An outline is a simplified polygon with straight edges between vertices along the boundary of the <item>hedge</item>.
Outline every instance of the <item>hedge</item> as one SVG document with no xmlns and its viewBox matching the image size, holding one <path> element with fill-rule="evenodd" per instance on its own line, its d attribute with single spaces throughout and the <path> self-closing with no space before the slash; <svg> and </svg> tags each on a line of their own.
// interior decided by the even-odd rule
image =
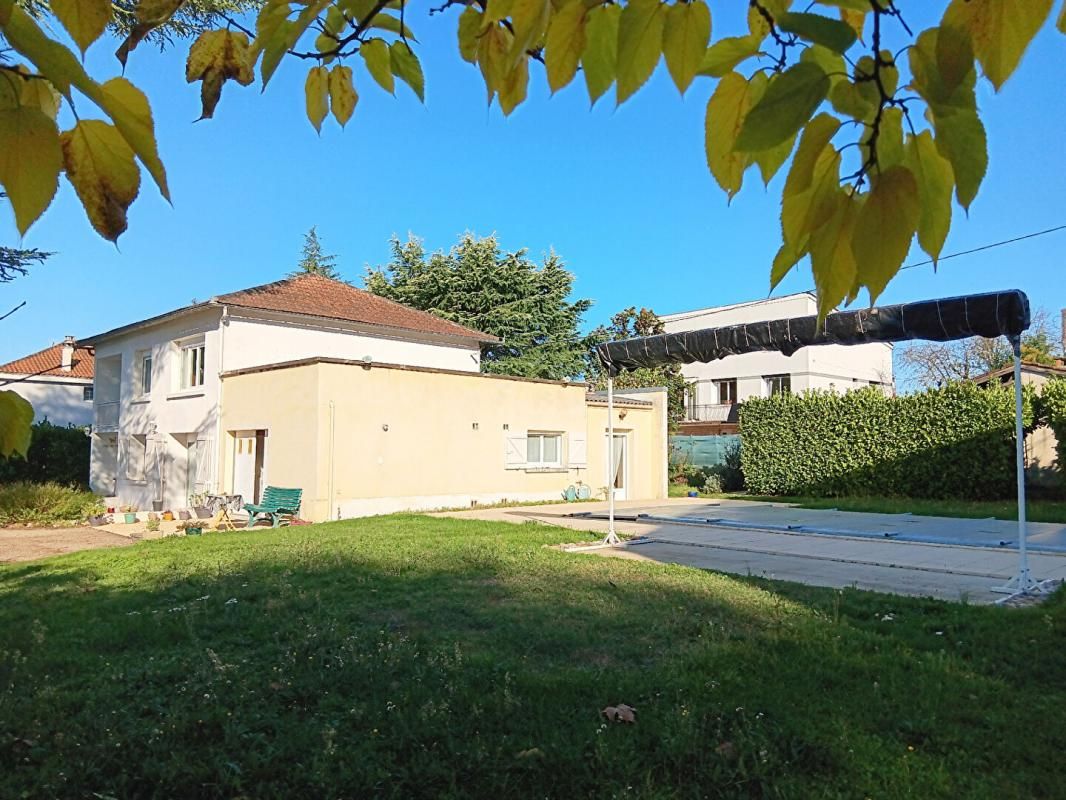
<svg viewBox="0 0 1066 800">
<path fill-rule="evenodd" d="M 757 494 L 798 495 L 832 497 L 876 495 L 927 498 L 988 499 L 1010 498 L 1015 493 L 1014 400 L 1012 387 L 979 388 L 970 383 L 954 383 L 943 388 L 897 397 L 887 397 L 874 388 L 839 394 L 821 391 L 748 400 L 740 408 L 742 467 L 749 492 Z M 1026 389 L 1024 421 L 1028 428 L 1034 421 L 1034 392 Z"/>
<path fill-rule="evenodd" d="M 43 421 L 33 426 L 31 442 L 26 458 L 15 456 L 0 459 L 0 483 L 4 484 L 19 481 L 28 481 L 36 483 L 54 482 L 65 486 L 88 487 L 91 442 L 82 427 L 62 427 Z"/>
</svg>

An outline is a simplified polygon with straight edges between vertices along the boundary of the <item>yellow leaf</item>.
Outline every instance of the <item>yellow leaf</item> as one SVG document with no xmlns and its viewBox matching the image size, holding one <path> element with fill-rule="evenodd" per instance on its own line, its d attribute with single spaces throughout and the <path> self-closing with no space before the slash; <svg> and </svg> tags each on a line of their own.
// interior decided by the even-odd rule
<svg viewBox="0 0 1066 800">
<path fill-rule="evenodd" d="M 701 0 L 692 0 L 692 2 L 675 4 L 667 9 L 663 37 L 663 51 L 669 72 L 680 92 L 684 94 L 694 78 L 703 60 L 711 32 L 711 15 L 706 3 Z"/>
<path fill-rule="evenodd" d="M 127 210 L 138 194 L 140 183 L 140 173 L 135 161 L 134 152 L 116 127 L 100 120 L 82 120 L 73 129 L 62 133 L 60 138 L 66 174 L 74 188 L 95 230 L 103 237 L 113 242 L 127 229 Z"/>
<path fill-rule="evenodd" d="M 737 72 L 731 72 L 721 79 L 708 103 L 705 118 L 705 147 L 708 166 L 712 175 L 730 199 L 740 190 L 747 161 L 745 155 L 734 150 L 735 141 L 750 106 L 749 82 Z"/>
<path fill-rule="evenodd" d="M 586 41 L 585 26 L 588 12 L 584 0 L 570 0 L 552 16 L 547 36 L 544 56 L 549 87 L 553 93 L 569 84 L 575 75 L 580 58 L 585 49 Z"/>
<path fill-rule="evenodd" d="M 936 264 L 950 228 L 952 212 L 952 194 L 954 186 L 954 177 L 951 165 L 938 151 L 932 135 L 928 130 L 917 135 L 908 137 L 906 148 L 906 164 L 916 178 L 921 209 L 917 229 L 918 243 Z"/>
<path fill-rule="evenodd" d="M 760 39 L 751 35 L 740 37 L 724 37 L 713 44 L 705 53 L 698 69 L 698 74 L 714 77 L 721 77 L 731 71 L 741 62 L 759 53 L 760 49 Z"/>
<path fill-rule="evenodd" d="M 946 15 L 936 33 L 935 56 L 936 70 L 942 81 L 945 93 L 949 95 L 962 83 L 974 68 L 974 54 L 969 30 L 961 24 L 950 22 Z"/>
<path fill-rule="evenodd" d="M 953 0 L 945 13 L 944 20 L 950 24 L 964 26 L 969 32 L 975 54 L 985 75 L 998 91 L 1015 70 L 1030 42 L 1049 16 L 1053 0 Z"/>
<path fill-rule="evenodd" d="M 211 118 L 226 80 L 232 79 L 245 86 L 251 84 L 254 78 L 252 53 L 247 35 L 241 32 L 223 29 L 203 32 L 190 48 L 186 66 L 186 82 L 201 80 L 202 112 L 200 119 Z"/>
<path fill-rule="evenodd" d="M 478 52 L 478 62 L 487 88 L 489 104 L 502 87 L 509 73 L 506 69 L 506 58 L 509 47 L 509 32 L 497 25 L 492 25 L 481 34 Z"/>
<path fill-rule="evenodd" d="M 842 8 L 839 11 L 841 19 L 850 26 L 851 26 L 859 40 L 862 41 L 867 11 L 863 10 L 857 10 Z"/>
<path fill-rule="evenodd" d="M 395 93 L 395 87 L 391 63 L 390 51 L 384 40 L 376 38 L 371 39 L 360 46 L 359 53 L 363 58 L 368 71 L 375 80 L 383 89 L 391 94 Z"/>
<path fill-rule="evenodd" d="M 524 101 L 527 95 L 528 80 L 529 76 L 528 69 L 528 58 L 523 57 L 511 70 L 505 77 L 498 91 L 498 96 L 501 109 L 505 115 L 510 115 L 515 108 Z"/>
<path fill-rule="evenodd" d="M 582 57 L 582 65 L 590 101 L 592 105 L 603 95 L 615 80 L 617 69 L 617 50 L 621 11 L 621 6 L 616 4 L 595 7 L 587 15 L 586 35 L 587 44 Z"/>
<path fill-rule="evenodd" d="M 108 114 L 127 142 L 152 176 L 164 197 L 170 199 L 165 170 L 158 153 L 151 110 L 146 96 L 125 78 L 116 77 L 100 86 L 100 96 L 97 102 Z"/>
<path fill-rule="evenodd" d="M 61 97 L 49 80 L 38 78 L 24 80 L 22 90 L 20 102 L 23 105 L 38 107 L 47 115 L 54 120 L 57 116 L 61 101 Z"/>
<path fill-rule="evenodd" d="M 903 139 L 903 113 L 901 109 L 894 107 L 888 107 L 883 110 L 879 130 L 879 136 L 877 142 L 877 170 L 873 171 L 872 179 L 876 181 L 878 172 L 883 171 L 888 168 L 903 161 L 904 154 Z M 865 165 L 869 155 L 869 149 L 865 139 L 860 145 L 861 156 Z"/>
<path fill-rule="evenodd" d="M 184 2 L 184 0 L 141 0 L 137 5 L 135 13 L 135 22 L 126 38 L 115 53 L 117 59 L 125 66 L 129 55 L 151 31 L 168 21 Z"/>
<path fill-rule="evenodd" d="M 840 113 L 861 121 L 868 121 L 872 119 L 876 111 L 876 106 L 870 103 L 868 99 L 857 85 L 844 78 L 831 87 L 829 94 L 829 100 L 835 110 Z"/>
<path fill-rule="evenodd" d="M 424 102 L 424 77 L 419 60 L 408 44 L 402 40 L 395 40 L 390 47 L 390 58 L 391 68 L 395 76 L 401 79 L 413 90 L 420 101 Z"/>
<path fill-rule="evenodd" d="M 527 52 L 541 40 L 547 28 L 552 6 L 550 0 L 513 0 L 511 11 L 511 22 L 513 38 L 508 55 L 508 66 L 512 67 L 525 58 Z"/>
<path fill-rule="evenodd" d="M 642 86 L 652 74 L 662 54 L 664 21 L 665 13 L 659 0 L 631 0 L 620 13 L 618 36 L 616 102 L 620 105 Z"/>
<path fill-rule="evenodd" d="M 837 188 L 840 157 L 831 143 L 840 126 L 840 121 L 828 114 L 823 113 L 815 117 L 806 127 L 801 136 L 782 194 L 782 235 L 791 252 L 801 254 L 807 251 L 810 232 L 823 222 L 832 209 L 826 208 L 825 200 Z"/>
<path fill-rule="evenodd" d="M 753 163 L 757 165 L 766 186 L 790 155 L 795 144 L 796 136 L 794 135 L 775 147 L 755 153 L 749 153 L 745 163 L 745 168 Z M 749 104 L 754 105 L 760 100 L 765 91 L 768 84 L 768 78 L 765 72 L 759 71 L 754 74 L 749 82 Z M 809 52 L 814 48 L 808 48 L 805 53 Z"/>
<path fill-rule="evenodd" d="M 329 75 L 325 67 L 315 66 L 310 69 L 307 75 L 305 83 L 305 102 L 308 119 L 319 133 L 321 129 L 321 124 L 328 112 L 329 104 Z"/>
<path fill-rule="evenodd" d="M 332 113 L 340 125 L 344 127 L 353 114 L 358 101 L 358 96 L 354 86 L 354 82 L 351 67 L 336 64 L 330 72 L 328 82 L 328 86 Z"/>
<path fill-rule="evenodd" d="M 68 32 L 83 54 L 86 50 L 104 31 L 112 18 L 112 0 L 50 0 L 49 7 Z"/>
<path fill-rule="evenodd" d="M 952 165 L 956 187 L 957 201 L 967 210 L 975 198 L 987 170 L 988 159 L 986 131 L 976 112 L 961 109 L 933 115 L 937 149 Z"/>
<path fill-rule="evenodd" d="M 833 210 L 826 222 L 810 234 L 810 250 L 811 266 L 817 294 L 819 322 L 824 321 L 826 316 L 845 300 L 856 279 L 857 267 L 852 249 L 852 243 L 858 208 L 848 193 L 838 188 L 826 202 Z"/>
<path fill-rule="evenodd" d="M 458 25 L 458 38 L 460 54 L 463 59 L 470 63 L 476 63 L 482 19 L 482 15 L 474 4 L 466 7 L 460 15 Z"/>
<path fill-rule="evenodd" d="M 779 249 L 772 263 L 770 282 L 770 291 L 772 292 L 776 287 L 787 275 L 799 260 L 806 254 L 806 250 L 795 251 L 789 244 L 784 243 Z"/>
<path fill-rule="evenodd" d="M 1066 33 L 1066 5 L 1064 5 L 1061 12 L 1056 24 L 1057 29 L 1062 33 Z"/>
<path fill-rule="evenodd" d="M 887 284 L 897 273 L 907 254 L 918 223 L 919 201 L 917 184 L 913 175 L 905 166 L 898 165 L 882 173 L 877 183 L 871 190 L 857 216 L 852 241 L 852 246 L 860 281 L 869 291 L 871 305 L 875 302 Z"/>
<path fill-rule="evenodd" d="M 332 4 L 334 0 L 305 0 L 306 4 L 294 21 L 286 19 L 291 10 L 289 0 L 268 0 L 257 16 L 256 37 L 250 48 L 251 56 L 250 60 L 253 65 L 259 53 L 263 54 L 261 73 L 264 89 L 287 51 L 291 49 L 324 9 Z"/>
<path fill-rule="evenodd" d="M 0 181 L 14 211 L 17 229 L 23 235 L 49 205 L 55 194 L 62 162 L 58 130 L 54 121 L 38 107 L 20 106 L 0 111 Z"/>
<path fill-rule="evenodd" d="M 15 454 L 26 457 L 31 440 L 34 411 L 32 405 L 14 391 L 3 389 L 0 393 L 0 456 L 9 457 Z M 0 155 L 0 161 L 4 156 Z"/>
</svg>

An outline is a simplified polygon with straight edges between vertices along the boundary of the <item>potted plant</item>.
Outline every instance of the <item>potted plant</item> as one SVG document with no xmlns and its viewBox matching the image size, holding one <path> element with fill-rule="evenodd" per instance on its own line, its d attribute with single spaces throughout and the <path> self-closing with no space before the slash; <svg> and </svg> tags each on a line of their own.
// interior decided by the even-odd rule
<svg viewBox="0 0 1066 800">
<path fill-rule="evenodd" d="M 126 524 L 132 524 L 137 522 L 137 506 L 132 504 L 128 504 L 120 507 L 120 511 L 124 514 L 124 520 Z"/>
<path fill-rule="evenodd" d="M 205 493 L 196 493 L 189 496 L 189 506 L 196 518 L 202 519 L 209 518 L 211 514 L 208 497 Z"/>
<path fill-rule="evenodd" d="M 192 520 L 190 519 L 179 523 L 177 527 L 178 530 L 184 532 L 186 536 L 201 535 L 203 531 L 202 524 L 197 520 Z"/>
<path fill-rule="evenodd" d="M 173 512 L 169 510 L 165 510 L 162 514 L 162 520 L 167 521 L 174 521 L 174 516 Z"/>
<path fill-rule="evenodd" d="M 146 530 L 149 532 L 157 532 L 160 527 L 160 520 L 157 518 L 150 518 L 146 524 Z"/>
</svg>

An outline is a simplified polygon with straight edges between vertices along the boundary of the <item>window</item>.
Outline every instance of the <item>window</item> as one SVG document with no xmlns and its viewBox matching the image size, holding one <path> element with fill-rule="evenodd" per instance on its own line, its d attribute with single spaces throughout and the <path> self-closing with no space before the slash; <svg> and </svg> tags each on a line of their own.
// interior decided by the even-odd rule
<svg viewBox="0 0 1066 800">
<path fill-rule="evenodd" d="M 555 466 L 561 466 L 562 444 L 561 446 L 562 435 L 557 433 L 528 433 L 526 440 L 526 465 L 532 467 Z"/>
<path fill-rule="evenodd" d="M 791 393 L 791 382 L 790 375 L 772 375 L 770 376 L 764 376 L 767 392 L 769 396 Z"/>
<path fill-rule="evenodd" d="M 735 404 L 737 401 L 737 383 L 736 379 L 723 380 L 716 381 L 715 384 L 717 388 L 719 404 Z"/>
<path fill-rule="evenodd" d="M 147 396 L 151 393 L 152 383 L 152 368 L 153 360 L 151 352 L 142 352 L 140 355 L 140 369 L 138 379 L 139 392 L 140 396 Z"/>
<path fill-rule="evenodd" d="M 186 345 L 181 348 L 181 366 L 180 389 L 187 389 L 202 386 L 204 382 L 205 370 L 204 366 L 205 346 L 202 342 Z"/>
<path fill-rule="evenodd" d="M 126 476 L 129 481 L 145 481 L 145 472 L 147 439 L 146 435 L 135 435 L 126 436 Z"/>
<path fill-rule="evenodd" d="M 83 389 L 83 401 L 93 401 L 94 397 L 94 387 L 90 386 L 84 386 Z"/>
</svg>

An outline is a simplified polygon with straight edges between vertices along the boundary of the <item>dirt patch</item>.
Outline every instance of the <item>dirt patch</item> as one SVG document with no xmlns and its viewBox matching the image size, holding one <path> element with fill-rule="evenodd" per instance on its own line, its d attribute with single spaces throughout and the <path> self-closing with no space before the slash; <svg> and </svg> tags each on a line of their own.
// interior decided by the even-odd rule
<svg viewBox="0 0 1066 800">
<path fill-rule="evenodd" d="M 84 550 L 128 545 L 134 543 L 133 539 L 89 527 L 76 528 L 42 528 L 38 529 L 16 528 L 0 528 L 0 563 L 32 560 L 54 555 Z"/>
</svg>

